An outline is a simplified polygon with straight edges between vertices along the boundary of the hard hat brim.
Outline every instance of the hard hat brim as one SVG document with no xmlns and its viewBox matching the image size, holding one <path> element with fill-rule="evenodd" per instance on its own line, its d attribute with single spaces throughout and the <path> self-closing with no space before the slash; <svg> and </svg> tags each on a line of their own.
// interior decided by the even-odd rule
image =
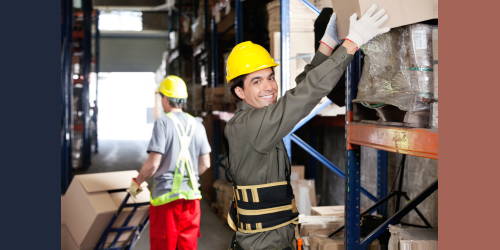
<svg viewBox="0 0 500 250">
<path fill-rule="evenodd" d="M 279 64 L 278 63 L 274 63 L 272 64 L 265 64 L 253 69 L 245 70 L 247 71 L 242 71 L 238 74 L 231 77 L 227 76 L 226 79 L 228 83 L 235 78 L 240 76 L 243 75 L 252 73 L 263 69 L 279 66 Z"/>
</svg>

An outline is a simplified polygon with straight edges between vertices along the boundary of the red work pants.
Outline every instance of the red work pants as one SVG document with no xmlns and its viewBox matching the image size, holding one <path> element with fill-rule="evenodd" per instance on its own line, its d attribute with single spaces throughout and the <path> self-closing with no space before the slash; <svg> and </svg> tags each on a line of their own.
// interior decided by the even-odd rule
<svg viewBox="0 0 500 250">
<path fill-rule="evenodd" d="M 150 250 L 197 250 L 197 239 L 200 235 L 200 200 L 185 200 L 181 199 L 159 206 L 150 206 Z"/>
</svg>

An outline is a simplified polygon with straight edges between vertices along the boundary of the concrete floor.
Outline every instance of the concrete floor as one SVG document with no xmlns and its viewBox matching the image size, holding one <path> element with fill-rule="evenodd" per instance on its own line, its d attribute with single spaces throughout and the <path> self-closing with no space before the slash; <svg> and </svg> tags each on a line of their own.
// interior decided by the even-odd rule
<svg viewBox="0 0 500 250">
<path fill-rule="evenodd" d="M 87 171 L 80 171 L 80 173 L 93 173 L 128 170 L 138 170 L 147 156 L 145 151 L 148 141 L 130 141 L 108 140 L 99 142 L 99 153 L 92 156 L 92 164 Z M 210 207 L 206 200 L 202 200 L 201 205 L 202 216 L 201 217 L 201 236 L 198 242 L 198 249 L 203 250 L 219 250 L 228 249 L 231 238 L 233 234 L 229 228 L 214 212 Z M 133 249 L 136 250 L 149 250 L 149 228 L 147 225 L 142 233 L 140 238 Z"/>
</svg>

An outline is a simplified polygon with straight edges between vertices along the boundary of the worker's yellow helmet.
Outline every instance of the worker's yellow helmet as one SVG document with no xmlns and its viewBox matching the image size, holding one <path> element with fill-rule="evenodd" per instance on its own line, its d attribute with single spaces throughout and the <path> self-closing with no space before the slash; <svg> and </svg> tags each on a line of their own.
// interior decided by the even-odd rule
<svg viewBox="0 0 500 250">
<path fill-rule="evenodd" d="M 170 75 L 164 79 L 160 84 L 157 91 L 167 97 L 174 98 L 186 98 L 188 97 L 187 88 L 185 82 L 179 77 L 174 75 Z"/>
<path fill-rule="evenodd" d="M 250 41 L 246 41 L 236 45 L 232 50 L 228 58 L 226 68 L 226 79 L 228 83 L 233 79 L 239 76 L 247 74 L 263 69 L 273 67 L 278 65 L 274 60 L 266 49 L 259 45 L 255 44 Z"/>
</svg>

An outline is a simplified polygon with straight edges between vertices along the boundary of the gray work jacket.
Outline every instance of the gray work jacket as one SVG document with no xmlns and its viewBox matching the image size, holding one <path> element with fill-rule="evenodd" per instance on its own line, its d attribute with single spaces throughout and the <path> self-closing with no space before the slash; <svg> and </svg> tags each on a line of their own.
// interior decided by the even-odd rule
<svg viewBox="0 0 500 250">
<path fill-rule="evenodd" d="M 226 124 L 225 133 L 229 148 L 229 174 L 236 185 L 254 185 L 289 180 L 290 170 L 290 163 L 282 139 L 289 134 L 296 124 L 309 113 L 319 102 L 325 96 L 333 89 L 345 71 L 353 56 L 346 53 L 346 49 L 340 45 L 329 58 L 318 51 L 310 64 L 306 65 L 304 71 L 296 77 L 297 86 L 289 90 L 274 104 L 258 109 L 254 108 L 243 102 L 231 120 Z M 243 249 L 281 249 L 292 246 L 294 235 L 294 224 L 273 230 L 254 234 L 236 233 L 236 240 Z"/>
</svg>

